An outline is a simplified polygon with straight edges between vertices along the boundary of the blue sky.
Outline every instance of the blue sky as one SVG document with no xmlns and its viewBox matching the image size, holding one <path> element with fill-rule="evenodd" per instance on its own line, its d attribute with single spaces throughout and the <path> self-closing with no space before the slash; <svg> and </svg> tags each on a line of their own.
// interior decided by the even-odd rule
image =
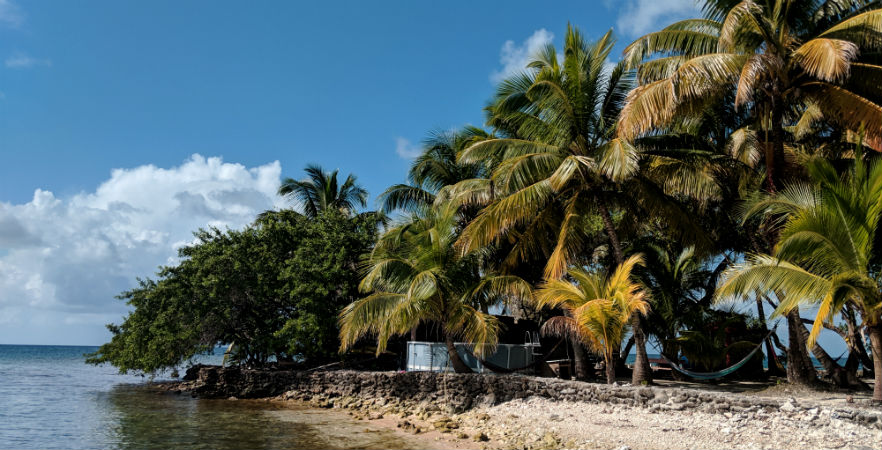
<svg viewBox="0 0 882 450">
<path fill-rule="evenodd" d="M 552 6 L 531 2 L 308 2 L 152 1 L 148 2 L 0 0 L 0 343 L 100 344 L 110 337 L 102 325 L 120 321 L 127 309 L 113 296 L 133 286 L 135 277 L 151 275 L 158 265 L 173 262 L 177 248 L 189 242 L 194 229 L 208 225 L 241 227 L 264 209 L 285 205 L 274 194 L 281 176 L 299 177 L 308 162 L 355 173 L 374 197 L 390 184 L 404 181 L 409 160 L 422 138 L 431 130 L 483 123 L 481 110 L 500 74 L 522 67 L 531 50 L 550 40 L 558 45 L 569 22 L 594 39 L 615 26 L 621 48 L 637 36 L 672 20 L 696 14 L 692 0 L 648 0 L 555 2 Z"/>
<path fill-rule="evenodd" d="M 431 129 L 482 123 L 481 107 L 492 92 L 491 74 L 502 69 L 500 53 L 507 40 L 519 46 L 539 29 L 560 37 L 570 21 L 595 38 L 614 26 L 628 8 L 614 7 L 614 2 L 563 2 L 544 8 L 533 2 L 279 2 L 155 1 L 147 2 L 2 0 L 15 16 L 0 29 L 0 92 L 4 93 L 0 106 L 0 200 L 26 202 L 37 186 L 63 196 L 93 190 L 113 169 L 153 164 L 164 168 L 179 164 L 194 152 L 250 166 L 280 160 L 287 175 L 296 175 L 308 161 L 356 173 L 373 194 L 402 179 L 408 162 L 395 155 L 399 137 L 415 144 Z M 670 15 L 655 9 L 644 21 L 658 24 Z M 691 8 L 691 0 L 677 2 Z"/>
</svg>

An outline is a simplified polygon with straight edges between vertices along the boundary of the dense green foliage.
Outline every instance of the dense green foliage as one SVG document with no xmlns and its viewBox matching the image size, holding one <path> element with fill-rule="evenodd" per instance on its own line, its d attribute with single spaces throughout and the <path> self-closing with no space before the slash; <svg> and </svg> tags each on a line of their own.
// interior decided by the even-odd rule
<svg viewBox="0 0 882 450">
<path fill-rule="evenodd" d="M 160 269 L 155 280 L 141 280 L 138 287 L 119 296 L 134 308 L 121 324 L 108 326 L 114 337 L 89 359 L 94 363 L 110 362 L 122 371 L 152 372 L 175 366 L 198 354 L 211 351 L 218 345 L 232 345 L 232 359 L 250 365 L 263 365 L 271 358 L 317 363 L 335 357 L 338 345 L 336 316 L 341 308 L 356 299 L 359 274 L 357 267 L 360 256 L 371 247 L 375 238 L 379 218 L 373 214 L 350 216 L 337 210 L 327 210 L 311 219 L 293 211 L 270 212 L 263 215 L 251 226 L 241 231 L 201 230 L 195 234 L 196 243 L 179 249 L 181 263 Z"/>
</svg>

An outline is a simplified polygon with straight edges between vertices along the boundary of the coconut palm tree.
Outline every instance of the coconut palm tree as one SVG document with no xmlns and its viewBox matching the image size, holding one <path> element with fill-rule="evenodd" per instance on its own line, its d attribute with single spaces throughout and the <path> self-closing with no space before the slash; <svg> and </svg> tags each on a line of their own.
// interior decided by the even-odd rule
<svg viewBox="0 0 882 450">
<path fill-rule="evenodd" d="M 387 213 L 397 210 L 418 214 L 429 210 L 436 201 L 438 194 L 445 188 L 466 180 L 484 180 L 488 174 L 486 161 L 463 163 L 457 161 L 457 154 L 473 142 L 491 137 L 487 132 L 477 127 L 467 126 L 460 130 L 432 132 L 425 141 L 423 153 L 415 159 L 409 170 L 407 184 L 395 184 L 384 191 L 380 196 L 381 210 Z M 441 202 L 448 199 L 442 194 Z"/>
<path fill-rule="evenodd" d="M 536 304 L 541 308 L 557 309 L 563 311 L 564 315 L 551 318 L 543 326 L 543 333 L 562 336 L 575 336 L 584 342 L 589 349 L 604 357 L 607 383 L 613 383 L 615 379 L 615 359 L 627 330 L 632 316 L 636 314 L 646 315 L 649 311 L 648 299 L 641 285 L 633 281 L 632 273 L 635 266 L 643 262 L 641 255 L 634 255 L 617 267 L 610 277 L 602 270 L 591 271 L 580 268 L 571 268 L 566 275 L 572 280 L 560 279 L 548 281 L 536 293 Z"/>
<path fill-rule="evenodd" d="M 832 123 L 853 136 L 857 130 L 866 129 L 865 138 L 878 150 L 882 150 L 882 94 L 876 81 L 882 76 L 878 55 L 882 47 L 882 10 L 876 1 L 853 0 L 826 2 L 807 0 L 734 1 L 730 0 L 705 0 L 703 4 L 704 18 L 681 21 L 640 38 L 625 49 L 625 60 L 637 69 L 639 86 L 630 93 L 619 118 L 618 135 L 628 140 L 656 133 L 673 121 L 692 116 L 728 101 L 741 115 L 746 111 L 752 119 L 731 132 L 731 150 L 746 149 L 740 154 L 753 158 L 764 173 L 768 192 L 775 193 L 784 179 L 798 174 L 792 167 L 797 158 L 787 142 L 788 131 L 796 138 L 820 122 Z M 812 383 L 814 370 L 803 345 L 791 345 L 788 351 L 788 378 L 791 382 Z M 801 342 L 801 322 L 797 313 L 790 313 L 787 318 L 791 342 Z M 778 237 L 773 234 L 762 237 L 773 246 Z"/>
<path fill-rule="evenodd" d="M 461 152 L 460 161 L 475 162 L 491 158 L 498 162 L 491 174 L 492 200 L 465 229 L 459 244 L 469 252 L 499 242 L 511 243 L 502 267 L 514 267 L 523 262 L 541 258 L 546 261 L 544 278 L 551 280 L 560 278 L 570 266 L 588 263 L 592 253 L 588 245 L 598 233 L 606 236 L 606 252 L 613 265 L 624 263 L 622 223 L 634 227 L 625 214 L 651 217 L 675 226 L 671 230 L 688 228 L 688 235 L 699 237 L 703 235 L 691 218 L 645 170 L 670 166 L 655 158 L 648 158 L 627 142 L 615 137 L 615 126 L 622 102 L 633 85 L 633 76 L 622 63 L 610 68 L 607 62 L 615 42 L 610 31 L 594 43 L 586 41 L 577 29 L 569 26 L 565 38 L 562 60 L 551 44 L 537 53 L 524 72 L 503 81 L 488 111 L 489 122 L 502 136 L 476 142 Z M 633 383 L 651 381 L 641 322 L 636 315 L 633 324 L 637 354 Z M 681 178 L 692 172 L 679 165 Z M 471 192 L 457 185 L 454 191 Z"/>
<path fill-rule="evenodd" d="M 675 359 L 677 355 L 676 340 L 683 328 L 701 326 L 705 307 L 702 303 L 707 279 L 711 277 L 711 272 L 700 258 L 695 255 L 695 248 L 689 247 L 676 251 L 661 242 L 651 242 L 639 248 L 643 249 L 645 264 L 635 269 L 635 275 L 652 299 L 653 303 L 652 311 L 647 315 L 648 331 L 658 337 L 661 347 L 662 353 Z"/>
<path fill-rule="evenodd" d="M 472 372 L 460 356 L 454 344 L 458 339 L 473 344 L 475 354 L 479 356 L 491 354 L 497 344 L 499 323 L 495 317 L 482 311 L 487 304 L 492 304 L 507 296 L 530 298 L 532 294 L 530 286 L 515 277 L 481 275 L 479 268 L 480 255 L 473 253 L 462 255 L 452 246 L 458 237 L 459 215 L 454 207 L 433 210 L 389 230 L 381 237 L 367 262 L 367 272 L 360 285 L 360 289 L 369 295 L 347 306 L 340 314 L 341 351 L 349 348 L 365 335 L 376 335 L 378 344 L 377 353 L 383 352 L 390 337 L 407 333 L 421 323 L 428 322 L 440 325 L 452 367 L 458 373 Z"/>
<path fill-rule="evenodd" d="M 338 181 L 338 170 L 327 172 L 317 165 L 308 165 L 305 170 L 308 177 L 300 181 L 289 178 L 284 179 L 278 191 L 279 195 L 292 199 L 307 217 L 314 218 L 322 211 L 336 209 L 349 213 L 353 213 L 357 207 L 365 207 L 368 195 L 366 190 L 358 184 L 354 175 L 349 174 L 341 186 Z"/>
<path fill-rule="evenodd" d="M 815 305 L 818 309 L 807 343 L 813 347 L 823 326 L 848 304 L 858 311 L 870 337 L 873 355 L 875 383 L 873 399 L 882 402 L 882 282 L 878 256 L 882 250 L 878 240 L 879 220 L 882 213 L 882 162 L 877 158 L 865 164 L 862 153 L 857 151 L 852 169 L 840 176 L 828 161 L 819 158 L 811 159 L 806 168 L 815 185 L 793 184 L 767 200 L 758 202 L 748 213 L 762 212 L 783 218 L 779 242 L 773 255 L 758 254 L 749 256 L 743 263 L 729 270 L 725 283 L 718 289 L 717 298 L 752 295 L 755 291 L 785 293 L 776 314 L 797 310 L 800 305 Z"/>
<path fill-rule="evenodd" d="M 803 130 L 812 122 L 826 120 L 848 130 L 867 129 L 865 140 L 882 145 L 882 93 L 876 80 L 882 78 L 882 66 L 874 56 L 861 60 L 861 54 L 872 55 L 882 50 L 882 9 L 876 1 L 854 0 L 823 2 L 808 0 L 780 0 L 758 1 L 707 0 L 702 3 L 706 18 L 684 20 L 640 38 L 625 48 L 625 58 L 629 65 L 638 69 L 639 86 L 630 94 L 619 118 L 618 132 L 621 137 L 632 139 L 666 125 L 677 117 L 700 111 L 732 91 L 734 107 L 752 112 L 754 123 L 738 132 L 756 141 L 762 141 L 768 190 L 774 192 L 785 174 L 785 127 L 801 124 Z"/>
</svg>

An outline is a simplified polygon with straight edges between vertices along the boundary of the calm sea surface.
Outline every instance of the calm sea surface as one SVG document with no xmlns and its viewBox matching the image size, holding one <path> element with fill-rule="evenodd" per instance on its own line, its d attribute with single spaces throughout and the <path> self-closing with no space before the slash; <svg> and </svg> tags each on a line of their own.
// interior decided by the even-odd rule
<svg viewBox="0 0 882 450">
<path fill-rule="evenodd" d="M 261 401 L 200 400 L 181 395 L 157 393 L 145 387 L 145 378 L 118 375 L 114 368 L 85 365 L 83 354 L 94 351 L 96 347 L 50 346 L 22 346 L 0 345 L 0 448 L 123 449 L 190 449 L 365 448 L 370 449 L 411 447 L 414 442 L 405 442 L 391 431 L 375 428 L 335 411 L 308 409 L 292 409 Z"/>
</svg>

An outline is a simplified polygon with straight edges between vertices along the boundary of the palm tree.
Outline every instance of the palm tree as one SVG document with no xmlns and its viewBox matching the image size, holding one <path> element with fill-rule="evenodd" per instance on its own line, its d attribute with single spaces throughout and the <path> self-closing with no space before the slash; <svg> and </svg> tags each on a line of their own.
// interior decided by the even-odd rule
<svg viewBox="0 0 882 450">
<path fill-rule="evenodd" d="M 627 142 L 615 137 L 615 126 L 622 102 L 633 85 L 633 75 L 620 63 L 610 70 L 606 63 L 615 42 L 610 31 L 596 42 L 588 43 L 577 29 L 569 27 L 565 37 L 562 61 L 552 45 L 537 53 L 525 72 L 503 81 L 488 111 L 489 122 L 503 136 L 475 142 L 461 153 L 459 161 L 476 162 L 490 158 L 499 162 L 489 177 L 494 193 L 492 200 L 464 230 L 459 244 L 470 251 L 498 242 L 513 242 L 502 266 L 509 267 L 538 258 L 546 260 L 544 276 L 548 280 L 559 279 L 569 267 L 589 262 L 590 250 L 587 246 L 599 232 L 605 234 L 607 254 L 615 265 L 625 262 L 620 225 L 625 212 L 649 217 L 688 229 L 692 236 L 702 236 L 701 230 L 694 227 L 691 218 L 643 170 L 656 165 L 659 160 L 646 158 Z M 652 380 L 640 318 L 635 315 L 633 320 L 637 357 L 632 381 L 637 384 Z"/>
<path fill-rule="evenodd" d="M 632 139 L 667 124 L 680 115 L 691 115 L 731 92 L 735 107 L 750 110 L 755 122 L 741 132 L 763 142 L 767 187 L 771 193 L 779 188 L 785 161 L 785 127 L 802 121 L 810 123 L 823 119 L 848 130 L 867 129 L 865 139 L 878 143 L 882 132 L 882 93 L 876 80 L 882 78 L 882 68 L 877 59 L 860 60 L 860 55 L 878 53 L 882 48 L 882 11 L 876 2 L 857 0 L 830 2 L 806 0 L 772 0 L 763 2 L 722 0 L 706 0 L 704 4 L 705 18 L 684 20 L 640 38 L 626 48 L 625 57 L 630 66 L 638 68 L 640 85 L 629 96 L 619 120 L 618 131 L 621 137 Z"/>
<path fill-rule="evenodd" d="M 341 186 L 338 182 L 338 170 L 327 172 L 317 165 L 308 165 L 305 170 L 307 178 L 300 181 L 285 177 L 278 191 L 279 195 L 291 198 L 307 217 L 313 218 L 323 211 L 332 209 L 336 209 L 350 214 L 354 212 L 357 207 L 366 207 L 368 193 L 362 186 L 358 184 L 354 175 L 349 174 Z"/>
<path fill-rule="evenodd" d="M 653 301 L 652 311 L 647 315 L 647 329 L 659 339 L 662 353 L 675 359 L 678 352 L 676 348 L 676 340 L 684 328 L 701 326 L 705 307 L 703 300 L 707 279 L 711 277 L 711 273 L 701 259 L 697 257 L 693 247 L 688 247 L 678 251 L 672 249 L 660 242 L 652 242 L 642 247 L 645 264 L 635 269 L 635 274 Z"/>
<path fill-rule="evenodd" d="M 458 215 L 455 208 L 440 208 L 390 229 L 382 236 L 368 259 L 367 272 L 360 285 L 361 290 L 369 295 L 347 306 L 340 314 L 341 351 L 349 348 L 365 335 L 376 335 L 378 344 L 377 349 L 378 354 L 384 350 L 390 337 L 407 333 L 421 323 L 428 322 L 440 325 L 452 367 L 458 374 L 471 372 L 456 350 L 455 341 L 461 339 L 474 345 L 475 354 L 480 356 L 492 353 L 497 343 L 499 323 L 495 317 L 482 311 L 484 305 L 495 303 L 505 296 L 532 297 L 530 286 L 513 276 L 482 276 L 478 268 L 479 256 L 476 252 L 462 255 L 452 246 L 458 237 Z"/>
<path fill-rule="evenodd" d="M 800 184 L 790 185 L 778 194 L 758 203 L 750 212 L 761 211 L 784 219 L 779 242 L 773 255 L 750 255 L 743 264 L 733 267 L 718 292 L 718 298 L 735 295 L 746 296 L 756 292 L 783 292 L 785 296 L 775 314 L 798 310 L 798 306 L 809 304 L 817 307 L 818 311 L 807 343 L 813 347 L 824 324 L 831 323 L 834 316 L 849 304 L 859 312 L 870 337 L 873 355 L 875 383 L 873 399 L 882 402 L 882 282 L 878 256 L 882 248 L 877 240 L 882 203 L 882 162 L 877 158 L 865 164 L 862 153 L 857 151 L 852 169 L 840 177 L 830 162 L 819 158 L 811 159 L 806 168 L 815 186 Z"/>
<path fill-rule="evenodd" d="M 380 195 L 381 209 L 386 213 L 398 210 L 419 214 L 427 211 L 432 207 L 440 193 L 442 197 L 439 201 L 444 201 L 448 198 L 442 191 L 458 183 L 468 180 L 486 180 L 487 170 L 486 161 L 467 163 L 457 162 L 457 154 L 469 145 L 477 140 L 490 138 L 491 136 L 480 128 L 468 126 L 460 130 L 434 132 L 425 140 L 423 153 L 415 159 L 409 170 L 407 184 L 397 184 L 390 187 Z"/>
<path fill-rule="evenodd" d="M 787 144 L 787 129 L 797 136 L 818 122 L 828 122 L 852 133 L 866 128 L 866 139 L 882 151 L 882 93 L 876 80 L 882 77 L 882 68 L 876 55 L 882 48 L 882 12 L 877 3 L 858 0 L 823 2 L 807 0 L 772 0 L 763 2 L 722 0 L 705 0 L 704 5 L 705 18 L 684 20 L 640 38 L 626 48 L 625 58 L 630 67 L 637 67 L 639 86 L 630 93 L 619 118 L 618 134 L 628 140 L 654 133 L 676 120 L 719 107 L 721 102 L 729 102 L 741 114 L 748 112 L 752 120 L 732 131 L 732 149 L 747 148 L 743 155 L 753 155 L 762 166 L 768 192 L 775 193 L 784 179 L 797 174 L 787 168 L 796 159 Z M 791 382 L 810 383 L 814 380 L 812 365 L 803 345 L 791 345 L 788 351 L 788 378 Z M 791 342 L 801 342 L 801 322 L 797 313 L 790 313 L 787 318 Z M 778 237 L 773 234 L 763 237 L 773 246 Z"/>
<path fill-rule="evenodd" d="M 551 318 L 543 326 L 543 332 L 547 334 L 578 337 L 593 351 L 603 356 L 605 362 L 607 383 L 613 383 L 615 379 L 615 359 L 632 316 L 636 314 L 646 315 L 649 311 L 649 303 L 645 293 L 640 285 L 631 280 L 635 265 L 642 264 L 642 256 L 634 255 L 618 266 L 610 277 L 600 270 L 591 271 L 580 268 L 572 268 L 567 272 L 572 281 L 558 279 L 547 282 L 535 293 L 538 307 L 563 310 L 564 315 Z"/>
</svg>

